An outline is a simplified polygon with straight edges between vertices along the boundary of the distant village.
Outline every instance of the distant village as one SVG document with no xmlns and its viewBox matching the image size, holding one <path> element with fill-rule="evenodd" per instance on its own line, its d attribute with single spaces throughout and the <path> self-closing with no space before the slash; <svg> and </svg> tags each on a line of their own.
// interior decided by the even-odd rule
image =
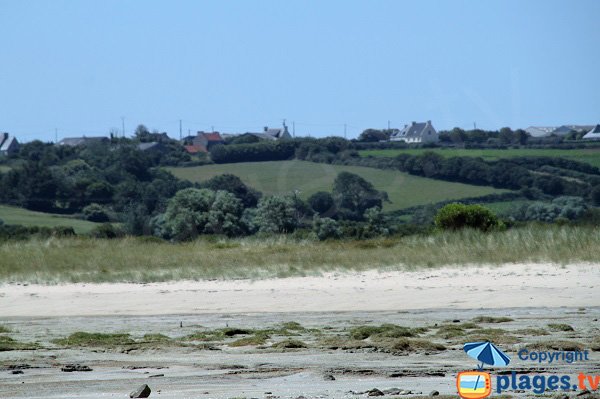
<svg viewBox="0 0 600 399">
<path fill-rule="evenodd" d="M 284 121 L 282 128 L 274 128 L 264 127 L 262 132 L 228 133 L 198 131 L 195 135 L 190 135 L 183 137 L 179 140 L 189 154 L 207 153 L 215 145 L 223 144 L 229 139 L 246 136 L 253 137 L 258 141 L 270 141 L 285 140 L 293 138 Z M 392 129 L 388 139 L 380 141 L 387 142 L 403 142 L 409 144 L 438 143 L 439 139 L 439 134 L 430 120 L 423 122 L 413 122 L 404 125 L 402 129 Z M 563 137 L 573 133 L 580 134 L 583 141 L 600 140 L 600 124 L 592 125 L 571 125 L 556 126 L 531 126 L 524 130 L 529 135 L 534 138 Z M 56 145 L 71 146 L 78 146 L 96 143 L 109 142 L 111 138 L 103 136 L 82 136 L 64 138 L 56 143 Z M 19 142 L 15 136 L 8 133 L 0 133 L 0 155 L 10 155 L 19 151 Z M 160 151 L 163 145 L 160 141 L 138 143 L 138 149 L 142 151 Z M 157 134 L 167 140 L 171 138 L 165 133 Z"/>
</svg>

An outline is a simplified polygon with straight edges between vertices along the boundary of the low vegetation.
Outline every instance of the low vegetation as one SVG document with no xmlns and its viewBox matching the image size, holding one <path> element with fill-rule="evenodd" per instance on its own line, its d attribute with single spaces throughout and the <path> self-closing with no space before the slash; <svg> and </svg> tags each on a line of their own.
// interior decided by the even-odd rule
<svg viewBox="0 0 600 399">
<path fill-rule="evenodd" d="M 24 342 L 18 341 L 10 337 L 6 336 L 0 336 L 0 352 L 6 351 L 25 350 L 34 350 L 39 349 L 40 345 L 36 343 Z"/>
<path fill-rule="evenodd" d="M 67 347 L 112 347 L 124 345 L 130 345 L 136 342 L 129 334 L 119 333 L 121 334 L 92 333 L 86 332 L 75 332 L 64 338 L 53 340 L 55 344 Z"/>
<path fill-rule="evenodd" d="M 483 316 L 479 316 L 472 319 L 472 321 L 476 323 L 502 323 L 511 322 L 515 320 L 509 317 L 501 317 Z"/>
<path fill-rule="evenodd" d="M 600 244 L 600 230 L 595 228 L 564 226 L 530 226 L 521 228 L 485 233 L 470 229 L 440 232 L 425 238 L 417 235 L 381 238 L 364 241 L 347 240 L 318 242 L 285 236 L 263 239 L 251 237 L 238 239 L 208 238 L 183 243 L 153 242 L 133 237 L 116 240 L 98 240 L 75 238 L 62 238 L 0 243 L 0 281 L 52 283 L 67 282 L 146 282 L 216 278 L 264 278 L 311 275 L 333 270 L 404 269 L 443 266 L 451 264 L 500 264 L 518 262 L 550 262 L 560 264 L 574 262 L 599 262 L 597 249 Z"/>
<path fill-rule="evenodd" d="M 574 329 L 571 325 L 562 323 L 550 323 L 552 324 L 548 324 L 548 328 L 554 331 L 558 331 L 567 332 L 574 331 Z"/>
</svg>

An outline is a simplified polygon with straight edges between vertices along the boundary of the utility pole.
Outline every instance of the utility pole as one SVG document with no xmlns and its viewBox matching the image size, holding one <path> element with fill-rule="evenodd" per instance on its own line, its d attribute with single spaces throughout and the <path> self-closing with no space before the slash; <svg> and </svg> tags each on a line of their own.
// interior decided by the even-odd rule
<svg viewBox="0 0 600 399">
<path fill-rule="evenodd" d="M 295 121 L 293 121 L 292 124 L 293 131 L 292 132 L 293 137 L 295 138 Z"/>
<path fill-rule="evenodd" d="M 389 132 L 390 128 L 390 120 L 388 120 L 387 123 L 387 129 Z"/>
<path fill-rule="evenodd" d="M 348 125 L 344 124 L 344 137 L 346 140 L 347 136 L 347 126 Z"/>
<path fill-rule="evenodd" d="M 55 140 L 54 144 L 57 144 L 58 142 L 58 137 L 57 128 L 55 128 Z"/>
<path fill-rule="evenodd" d="M 476 127 L 476 122 L 474 122 L 474 130 L 478 129 Z"/>
<path fill-rule="evenodd" d="M 181 142 L 182 138 L 182 121 L 180 118 L 179 123 L 179 139 Z"/>
<path fill-rule="evenodd" d="M 122 122 L 122 136 L 124 139 L 125 135 L 125 117 L 122 116 L 121 118 Z"/>
</svg>

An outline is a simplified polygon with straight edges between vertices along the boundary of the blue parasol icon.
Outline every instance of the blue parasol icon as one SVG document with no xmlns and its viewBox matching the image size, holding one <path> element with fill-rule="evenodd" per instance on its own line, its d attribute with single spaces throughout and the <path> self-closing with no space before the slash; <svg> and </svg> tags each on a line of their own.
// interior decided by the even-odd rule
<svg viewBox="0 0 600 399">
<path fill-rule="evenodd" d="M 467 355 L 482 362 L 478 367 L 480 371 L 483 369 L 483 365 L 486 364 L 493 366 L 507 366 L 510 362 L 510 358 L 492 343 L 488 341 L 484 342 L 466 343 L 463 348 Z M 474 386 L 477 387 L 480 376 L 478 375 Z"/>
<path fill-rule="evenodd" d="M 488 341 L 484 342 L 466 343 L 463 349 L 469 356 L 483 363 L 478 367 L 480 371 L 483 367 L 483 364 L 487 364 L 493 366 L 507 366 L 510 362 L 510 358 L 491 342 Z"/>
</svg>

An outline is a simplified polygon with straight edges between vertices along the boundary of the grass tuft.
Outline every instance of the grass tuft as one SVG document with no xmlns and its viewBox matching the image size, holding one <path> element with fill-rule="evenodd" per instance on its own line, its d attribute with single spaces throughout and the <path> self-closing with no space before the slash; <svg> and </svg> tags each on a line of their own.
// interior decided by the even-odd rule
<svg viewBox="0 0 600 399">
<path fill-rule="evenodd" d="M 134 344 L 135 342 L 129 334 L 108 334 L 100 333 L 76 332 L 63 339 L 57 339 L 53 341 L 56 344 L 68 347 L 111 347 Z"/>
<path fill-rule="evenodd" d="M 499 317 L 483 316 L 479 316 L 472 319 L 472 321 L 476 323 L 502 323 L 515 321 L 511 318 L 507 317 Z"/>
<path fill-rule="evenodd" d="M 555 323 L 553 324 L 548 324 L 548 328 L 549 328 L 553 331 L 560 331 L 565 332 L 574 331 L 574 328 L 570 325 L 562 323 Z"/>
</svg>

